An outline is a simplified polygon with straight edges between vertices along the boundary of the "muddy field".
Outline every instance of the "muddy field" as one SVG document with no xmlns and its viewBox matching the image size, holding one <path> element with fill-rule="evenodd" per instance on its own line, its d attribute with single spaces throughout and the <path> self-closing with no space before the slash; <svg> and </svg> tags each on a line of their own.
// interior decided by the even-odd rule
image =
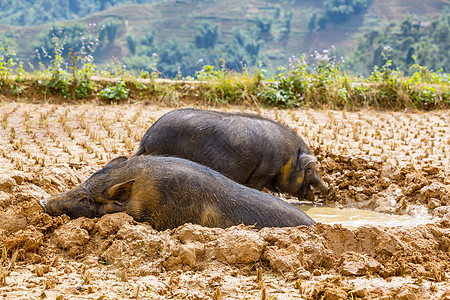
<svg viewBox="0 0 450 300">
<path fill-rule="evenodd" d="M 317 224 L 311 227 L 254 229 L 242 226 L 225 229 L 209 228 L 188 224 L 172 230 L 158 232 L 123 213 L 107 215 L 99 219 L 51 217 L 42 211 L 36 200 L 70 189 L 87 178 L 112 158 L 121 155 L 132 155 L 147 128 L 159 117 L 173 108 L 144 105 L 99 106 L 94 104 L 72 105 L 41 105 L 4 101 L 0 106 L 0 246 L 2 250 L 0 269 L 0 298 L 7 299 L 429 299 L 450 299 L 450 112 L 384 112 L 370 111 L 348 112 L 325 110 L 270 110 L 230 107 L 219 110 L 254 112 L 279 120 L 296 129 L 305 139 L 319 159 L 321 175 L 331 188 L 330 194 L 317 200 L 320 204 L 360 208 L 393 214 L 428 215 L 435 217 L 434 223 L 412 227 L 364 226 L 351 230 L 338 225 Z"/>
</svg>

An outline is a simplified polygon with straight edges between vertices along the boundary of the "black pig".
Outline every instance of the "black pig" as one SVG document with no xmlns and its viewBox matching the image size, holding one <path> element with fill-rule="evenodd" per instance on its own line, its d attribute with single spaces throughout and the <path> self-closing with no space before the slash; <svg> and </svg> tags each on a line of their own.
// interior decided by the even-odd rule
<svg viewBox="0 0 450 300">
<path fill-rule="evenodd" d="M 316 165 L 317 159 L 303 140 L 295 131 L 288 127 L 267 118 L 251 114 L 229 113 L 188 108 L 184 108 L 169 112 L 156 121 L 147 131 L 143 137 L 138 150 L 134 155 L 149 154 L 179 156 L 207 166 L 242 184 L 261 190 L 265 187 L 272 191 L 286 193 L 305 199 L 313 201 L 315 196 L 310 186 L 325 194 L 328 190 L 327 186 L 319 176 Z"/>
<path fill-rule="evenodd" d="M 227 227 L 240 224 L 253 225 L 257 228 L 268 227 L 287 227 L 303 225 L 311 225 L 316 223 L 301 210 L 273 196 L 237 183 L 207 167 L 185 159 L 172 157 L 141 156 L 128 159 L 122 156 L 111 161 L 102 169 L 96 172 L 88 179 L 72 190 L 41 200 L 41 204 L 46 212 L 54 216 L 66 214 L 72 218 L 84 217 L 100 217 L 106 213 L 125 212 L 138 221 L 145 221 L 158 230 L 174 228 L 188 222 L 210 227 Z"/>
</svg>

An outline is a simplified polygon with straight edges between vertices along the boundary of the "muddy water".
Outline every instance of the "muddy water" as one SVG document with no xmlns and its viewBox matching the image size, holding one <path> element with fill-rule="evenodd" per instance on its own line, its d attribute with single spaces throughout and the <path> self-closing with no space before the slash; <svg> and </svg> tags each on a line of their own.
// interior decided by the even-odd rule
<svg viewBox="0 0 450 300">
<path fill-rule="evenodd" d="M 380 225 L 388 227 L 401 226 L 413 226 L 430 223 L 437 220 L 433 219 L 425 213 L 421 214 L 419 213 L 414 216 L 408 215 L 397 215 L 380 213 L 373 211 L 354 208 L 342 208 L 327 206 L 320 206 L 302 203 L 292 203 L 296 206 L 301 209 L 317 222 L 331 225 L 340 224 L 346 228 L 355 229 L 364 225 Z"/>
</svg>

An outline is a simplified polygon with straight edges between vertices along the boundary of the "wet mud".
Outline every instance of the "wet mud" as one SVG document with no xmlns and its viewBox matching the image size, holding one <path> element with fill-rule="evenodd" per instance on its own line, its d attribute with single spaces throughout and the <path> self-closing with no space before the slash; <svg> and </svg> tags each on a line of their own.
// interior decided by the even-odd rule
<svg viewBox="0 0 450 300">
<path fill-rule="evenodd" d="M 94 219 L 82 218 L 71 220 L 67 216 L 52 217 L 44 213 L 38 203 L 41 198 L 70 189 L 86 179 L 109 160 L 119 155 L 132 155 L 146 129 L 158 118 L 172 108 L 143 105 L 49 105 L 12 102 L 2 102 L 0 117 L 0 299 L 11 299 L 450 299 L 450 112 L 384 112 L 370 111 L 348 112 L 325 110 L 283 110 L 245 109 L 283 122 L 294 128 L 302 135 L 318 157 L 321 175 L 331 188 L 330 194 L 317 199 L 317 204 L 361 209 L 413 218 L 428 216 L 433 222 L 414 226 L 363 225 L 354 228 L 320 223 L 310 227 L 256 229 L 243 226 L 220 229 L 187 224 L 175 229 L 159 232 L 123 213 L 113 214 Z M 217 108 L 227 111 L 245 110 L 239 107 Z M 286 196 L 287 201 L 297 201 Z"/>
</svg>

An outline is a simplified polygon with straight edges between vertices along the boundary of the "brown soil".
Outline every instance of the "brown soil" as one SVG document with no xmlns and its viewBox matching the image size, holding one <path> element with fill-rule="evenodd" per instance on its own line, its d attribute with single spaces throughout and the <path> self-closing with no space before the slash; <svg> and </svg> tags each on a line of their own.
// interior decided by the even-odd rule
<svg viewBox="0 0 450 300">
<path fill-rule="evenodd" d="M 298 130 L 318 156 L 322 175 L 331 187 L 331 194 L 317 201 L 398 214 L 428 213 L 440 218 L 435 223 L 413 227 L 365 226 L 352 230 L 336 225 L 318 224 L 312 227 L 255 229 L 239 226 L 226 229 L 208 228 L 187 224 L 173 230 L 158 232 L 123 213 L 107 215 L 99 219 L 51 217 L 42 211 L 37 201 L 52 194 L 68 190 L 87 178 L 110 159 L 119 155 L 130 155 L 135 151 L 144 132 L 157 118 L 173 108 L 142 105 L 99 106 L 94 104 L 72 105 L 34 104 L 6 101 L 0 104 L 0 245 L 2 252 L 0 267 L 0 298 L 13 299 L 264 299 L 450 299 L 450 112 L 380 112 L 372 111 L 348 112 L 325 110 L 253 110 L 259 113 L 284 122 Z M 245 110 L 239 107 L 217 108 L 229 111 Z"/>
</svg>

